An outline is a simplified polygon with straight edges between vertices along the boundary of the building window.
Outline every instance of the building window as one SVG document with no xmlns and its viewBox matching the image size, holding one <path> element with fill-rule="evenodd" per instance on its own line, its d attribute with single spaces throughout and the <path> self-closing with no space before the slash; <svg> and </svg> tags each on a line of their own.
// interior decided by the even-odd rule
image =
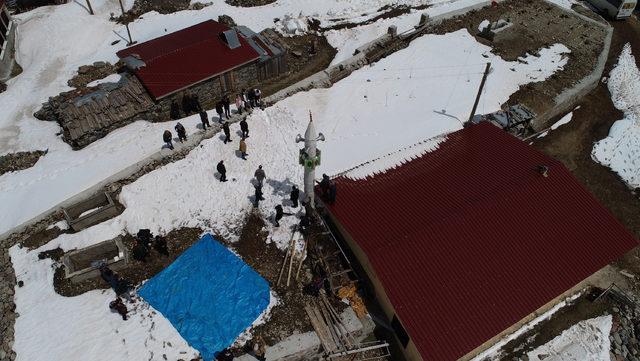
<svg viewBox="0 0 640 361">
<path fill-rule="evenodd" d="M 398 318 L 394 315 L 391 325 L 396 335 L 400 341 L 403 347 L 406 348 L 408 344 L 410 339 L 409 336 L 400 322 Z"/>
</svg>

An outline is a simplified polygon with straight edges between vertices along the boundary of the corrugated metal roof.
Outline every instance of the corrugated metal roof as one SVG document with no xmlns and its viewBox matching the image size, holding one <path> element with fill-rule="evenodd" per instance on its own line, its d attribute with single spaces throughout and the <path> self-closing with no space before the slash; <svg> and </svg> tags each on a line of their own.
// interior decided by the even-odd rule
<svg viewBox="0 0 640 361">
<path fill-rule="evenodd" d="M 344 228 L 366 253 L 399 317 L 424 359 L 442 361 L 458 359 L 558 296 L 637 245 L 637 241 L 572 175 L 562 164 L 490 124 L 482 123 L 451 134 L 436 150 L 384 173 L 362 180 L 338 177 L 338 201 L 328 208 Z M 544 177 L 537 170 L 538 165 L 549 166 L 549 177 Z"/>
<path fill-rule="evenodd" d="M 221 39 L 220 34 L 226 31 L 231 31 L 228 27 L 213 20 L 209 20 L 181 30 L 122 50 L 116 53 L 121 59 L 136 53 L 146 66 L 134 72 L 153 96 L 157 99 L 183 89 L 207 79 L 258 59 L 260 55 L 241 37 L 237 37 L 240 44 L 237 48 L 232 49 Z"/>
</svg>

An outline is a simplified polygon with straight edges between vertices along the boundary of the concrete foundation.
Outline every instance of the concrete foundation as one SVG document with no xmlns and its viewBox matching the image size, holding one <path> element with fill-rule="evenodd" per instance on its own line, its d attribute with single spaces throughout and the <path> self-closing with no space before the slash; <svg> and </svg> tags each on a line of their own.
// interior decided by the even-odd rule
<svg viewBox="0 0 640 361">
<path fill-rule="evenodd" d="M 272 346 L 266 348 L 266 361 L 314 361 L 323 359 L 323 352 L 320 340 L 315 332 L 311 331 L 303 334 L 294 334 Z M 357 342 L 361 342 L 369 336 L 373 332 L 375 325 L 369 317 L 362 320 L 358 319 L 353 309 L 349 307 L 339 316 L 349 332 L 353 335 Z M 255 357 L 248 355 L 244 355 L 233 359 L 236 361 L 254 361 Z"/>
<path fill-rule="evenodd" d="M 79 231 L 114 217 L 119 213 L 115 203 L 108 193 L 100 193 L 96 195 L 63 210 L 68 224 L 75 231 Z"/>
<path fill-rule="evenodd" d="M 128 251 L 124 245 L 121 236 L 117 238 L 96 244 L 86 248 L 70 252 L 64 255 L 62 261 L 65 267 L 65 278 L 77 283 L 89 279 L 100 276 L 99 270 L 94 266 L 96 262 L 100 261 L 105 263 L 111 270 L 115 271 L 124 268 L 129 262 L 129 255 Z"/>
</svg>

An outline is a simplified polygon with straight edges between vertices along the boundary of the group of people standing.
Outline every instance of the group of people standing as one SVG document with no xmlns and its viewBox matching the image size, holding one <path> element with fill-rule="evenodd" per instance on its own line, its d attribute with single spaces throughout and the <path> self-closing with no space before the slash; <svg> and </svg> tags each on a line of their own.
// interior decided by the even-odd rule
<svg viewBox="0 0 640 361">
<path fill-rule="evenodd" d="M 187 93 L 182 97 L 182 112 L 187 116 L 196 113 L 200 115 L 203 131 L 211 127 L 208 114 L 202 107 L 196 94 Z M 237 109 L 237 113 L 241 114 L 245 111 L 249 111 L 254 108 L 262 106 L 260 89 L 254 88 L 247 91 L 244 89 L 236 96 L 235 103 Z M 228 121 L 231 117 L 231 102 L 227 94 L 221 100 L 216 103 L 215 108 L 218 118 L 218 122 L 222 125 L 225 136 L 225 144 L 231 140 Z M 248 136 L 248 126 L 245 119 L 241 123 L 242 137 L 239 150 L 243 159 L 246 159 L 247 154 L 246 149 L 247 145 L 245 140 Z M 171 119 L 177 120 L 182 117 L 181 109 L 175 99 L 171 102 L 170 115 Z M 173 133 L 169 130 L 165 130 L 163 134 L 163 141 L 168 149 L 174 150 L 173 141 Z M 178 141 L 183 142 L 187 140 L 187 136 L 185 128 L 179 121 L 174 128 L 178 136 Z"/>
</svg>

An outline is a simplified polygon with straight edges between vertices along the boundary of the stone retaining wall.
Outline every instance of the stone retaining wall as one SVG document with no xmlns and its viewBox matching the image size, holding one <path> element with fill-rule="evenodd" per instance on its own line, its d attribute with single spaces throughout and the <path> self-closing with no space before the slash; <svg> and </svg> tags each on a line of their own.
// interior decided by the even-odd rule
<svg viewBox="0 0 640 361">
<path fill-rule="evenodd" d="M 613 29 L 603 18 L 602 22 L 597 21 L 576 12 L 567 10 L 556 5 L 547 0 L 543 0 L 551 5 L 559 8 L 566 12 L 583 20 L 606 29 L 607 34 L 604 40 L 604 44 L 597 60 L 596 64 L 591 73 L 578 81 L 573 87 L 565 89 L 554 98 L 554 104 L 550 109 L 539 115 L 532 124 L 535 130 L 539 130 L 547 125 L 552 119 L 573 109 L 581 100 L 585 96 L 597 87 L 602 77 L 609 53 L 613 34 Z"/>
</svg>

